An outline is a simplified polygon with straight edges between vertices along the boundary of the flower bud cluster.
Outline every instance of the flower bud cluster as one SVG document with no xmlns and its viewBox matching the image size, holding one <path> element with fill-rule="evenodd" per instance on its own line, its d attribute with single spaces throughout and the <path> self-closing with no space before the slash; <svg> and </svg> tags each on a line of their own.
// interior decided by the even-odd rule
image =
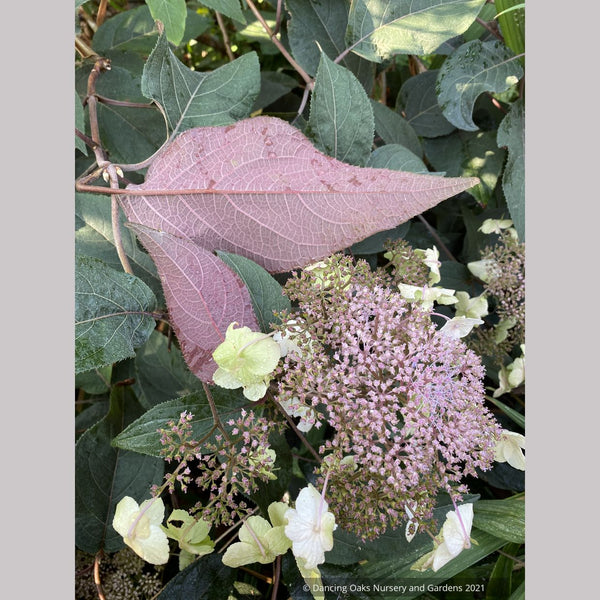
<svg viewBox="0 0 600 600">
<path fill-rule="evenodd" d="M 465 475 L 476 475 L 478 469 L 487 470 L 492 466 L 495 447 L 501 431 L 498 423 L 484 405 L 483 370 L 480 359 L 458 337 L 442 335 L 430 318 L 431 311 L 407 301 L 396 288 L 385 285 L 385 280 L 360 261 L 355 265 L 346 257 L 335 256 L 325 261 L 339 277 L 326 288 L 314 285 L 310 272 L 291 278 L 285 291 L 299 305 L 294 319 L 306 334 L 298 338 L 298 344 L 310 338 L 311 351 L 284 362 L 279 371 L 279 400 L 312 407 L 317 419 L 325 420 L 335 433 L 318 450 L 329 458 L 322 463 L 321 481 L 329 472 L 328 498 L 337 523 L 365 539 L 374 539 L 407 519 L 406 507 L 410 507 L 414 520 L 422 524 L 431 518 L 436 496 L 440 490 L 448 491 L 457 501 L 467 489 L 461 482 Z"/>
</svg>

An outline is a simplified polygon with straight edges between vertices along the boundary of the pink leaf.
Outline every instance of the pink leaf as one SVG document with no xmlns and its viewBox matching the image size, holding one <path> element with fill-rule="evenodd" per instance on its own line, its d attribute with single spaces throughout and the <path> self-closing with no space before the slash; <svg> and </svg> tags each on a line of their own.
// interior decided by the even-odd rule
<svg viewBox="0 0 600 600">
<path fill-rule="evenodd" d="M 164 288 L 170 320 L 180 344 L 183 355 L 191 371 L 202 380 L 209 382 L 216 368 L 212 355 L 213 350 L 225 339 L 225 332 L 229 324 L 235 321 L 258 331 L 258 323 L 254 314 L 249 293 L 241 280 L 223 261 L 207 250 L 186 239 L 135 224 L 129 224 L 150 254 L 155 263 Z"/>
<path fill-rule="evenodd" d="M 216 367 L 211 354 L 223 338 L 227 326 L 234 321 L 258 331 L 249 294 L 241 281 L 213 252 L 218 249 L 250 258 L 271 272 L 286 271 L 303 267 L 380 231 L 391 229 L 456 194 L 478 183 L 477 178 L 448 178 L 348 165 L 318 152 L 302 133 L 284 121 L 270 117 L 257 117 L 226 126 L 191 129 L 179 135 L 153 163 L 143 184 L 128 186 L 129 194 L 122 199 L 122 206 L 132 227 L 155 261 L 164 288 L 171 321 L 189 367 L 201 379 L 209 381 Z"/>
<path fill-rule="evenodd" d="M 127 186 L 132 193 L 124 198 L 123 207 L 129 220 L 191 240 L 209 250 L 222 250 L 246 256 L 272 272 L 291 270 L 325 257 L 375 233 L 392 228 L 431 208 L 440 202 L 479 183 L 476 178 L 448 178 L 381 169 L 356 167 L 343 163 L 316 150 L 303 134 L 285 121 L 271 117 L 257 117 L 222 127 L 195 128 L 180 134 L 152 165 L 143 184 Z"/>
</svg>

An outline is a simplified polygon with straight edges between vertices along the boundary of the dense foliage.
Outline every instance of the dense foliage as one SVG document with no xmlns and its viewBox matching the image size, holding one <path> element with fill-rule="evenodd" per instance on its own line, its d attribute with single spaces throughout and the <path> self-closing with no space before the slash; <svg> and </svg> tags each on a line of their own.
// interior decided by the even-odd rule
<svg viewBox="0 0 600 600">
<path fill-rule="evenodd" d="M 75 415 L 76 437 L 76 598 L 362 598 L 524 598 L 525 275 L 524 170 L 524 4 L 511 0 L 150 0 L 144 2 L 77 0 L 75 82 L 76 264 Z"/>
</svg>

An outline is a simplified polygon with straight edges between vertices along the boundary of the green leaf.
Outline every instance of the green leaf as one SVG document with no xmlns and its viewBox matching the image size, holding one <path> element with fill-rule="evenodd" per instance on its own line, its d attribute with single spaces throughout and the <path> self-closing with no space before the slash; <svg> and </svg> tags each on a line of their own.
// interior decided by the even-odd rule
<svg viewBox="0 0 600 600">
<path fill-rule="evenodd" d="M 512 573 L 514 566 L 514 560 L 506 555 L 516 555 L 519 551 L 521 544 L 515 543 L 504 545 L 503 552 L 507 554 L 501 554 L 497 560 L 486 587 L 486 600 L 504 600 L 509 597 L 512 585 Z"/>
<path fill-rule="evenodd" d="M 491 199 L 501 173 L 506 153 L 503 149 L 498 149 L 494 131 L 476 132 L 456 131 L 448 136 L 424 140 L 425 155 L 436 170 L 444 171 L 448 177 L 457 176 L 476 176 L 481 182 L 467 191 L 485 206 Z"/>
<path fill-rule="evenodd" d="M 364 89 L 356 78 L 348 69 L 333 62 L 322 52 L 310 105 L 309 134 L 313 139 L 316 147 L 331 156 L 349 164 L 364 166 L 368 159 L 373 142 L 374 128 L 374 119 L 369 99 Z"/>
<path fill-rule="evenodd" d="M 75 378 L 75 385 L 76 389 L 82 389 L 87 393 L 93 395 L 103 394 L 109 390 L 112 371 L 112 364 L 98 369 L 91 370 L 77 374 Z"/>
<path fill-rule="evenodd" d="M 466 291 L 471 297 L 479 295 L 482 291 L 476 282 L 473 276 L 465 265 L 460 262 L 454 261 L 441 261 L 441 265 L 440 269 L 441 279 L 438 286 L 461 291 Z"/>
<path fill-rule="evenodd" d="M 525 598 L 525 583 L 524 581 L 516 588 L 508 599 L 509 600 L 524 600 Z"/>
<path fill-rule="evenodd" d="M 315 74 L 321 59 L 321 51 L 332 60 L 338 57 L 346 48 L 345 35 L 348 19 L 348 4 L 339 0 L 321 0 L 317 2 L 308 2 L 304 0 L 286 0 L 286 8 L 290 16 L 287 29 L 290 47 L 294 57 L 301 66 L 311 75 Z M 374 73 L 374 65 L 355 54 L 349 53 L 338 63 L 351 71 L 368 92 L 372 84 Z"/>
<path fill-rule="evenodd" d="M 268 106 L 298 86 L 298 82 L 293 78 L 281 72 L 271 71 L 261 71 L 260 75 L 261 81 L 260 93 L 255 100 L 252 109 L 251 113 Z"/>
<path fill-rule="evenodd" d="M 481 500 L 474 505 L 474 526 L 504 540 L 521 544 L 525 542 L 525 505 L 524 496 L 507 498 L 502 500 Z"/>
<path fill-rule="evenodd" d="M 209 433 L 214 423 L 209 404 L 203 391 L 198 391 L 183 397 L 162 403 L 152 408 L 121 432 L 112 442 L 115 447 L 153 456 L 161 456 L 162 445 L 160 441 L 160 435 L 157 430 L 165 427 L 169 420 L 177 421 L 184 410 L 193 414 L 192 425 L 192 434 L 195 440 L 200 440 Z M 214 402 L 221 419 L 225 421 L 236 417 L 239 411 L 248 402 L 241 395 L 239 391 L 222 389 L 215 386 L 211 390 Z"/>
<path fill-rule="evenodd" d="M 222 562 L 222 554 L 211 554 L 201 557 L 172 578 L 156 598 L 160 600 L 226 600 L 231 597 L 230 593 L 233 589 L 237 571 L 226 566 Z"/>
<path fill-rule="evenodd" d="M 486 396 L 486 399 L 501 409 L 504 414 L 505 414 L 518 425 L 523 428 L 525 428 L 525 417 L 512 408 L 508 406 L 496 398 L 490 396 Z"/>
<path fill-rule="evenodd" d="M 200 0 L 200 3 L 205 6 L 219 12 L 224 15 L 242 24 L 246 24 L 246 19 L 241 9 L 239 0 Z"/>
<path fill-rule="evenodd" d="M 76 261 L 75 284 L 75 355 L 76 359 L 75 374 L 111 364 L 134 355 L 135 349 L 145 343 L 155 326 L 154 318 L 145 313 L 155 310 L 156 299 L 150 288 L 135 276 L 112 269 L 99 260 L 88 257 L 77 256 Z"/>
<path fill-rule="evenodd" d="M 108 51 L 115 50 L 133 52 L 146 55 L 151 52 L 156 43 L 158 36 L 153 18 L 147 5 L 143 5 L 136 8 L 118 13 L 105 21 L 98 29 L 94 35 L 92 43 L 93 50 L 104 56 Z"/>
<path fill-rule="evenodd" d="M 404 146 L 397 144 L 388 144 L 375 149 L 372 153 L 367 163 L 367 167 L 391 169 L 401 171 L 406 171 L 416 173 L 430 174 L 426 166 L 420 158 Z"/>
<path fill-rule="evenodd" d="M 153 19 L 161 22 L 164 26 L 164 30 L 168 41 L 177 46 L 181 43 L 184 34 L 187 14 L 186 4 L 185 0 L 145 0 L 149 8 Z"/>
<path fill-rule="evenodd" d="M 108 398 L 95 400 L 95 401 L 75 417 L 75 437 L 76 441 L 89 429 L 96 424 L 107 415 L 109 408 L 109 401 Z"/>
<path fill-rule="evenodd" d="M 167 132 L 164 118 L 156 107 L 151 105 L 141 92 L 141 79 L 142 59 L 139 55 L 129 52 L 120 52 L 113 56 L 111 70 L 105 72 L 98 78 L 96 91 L 103 96 L 117 100 L 148 104 L 147 108 L 122 106 L 101 102 L 98 106 L 98 117 L 101 143 L 113 162 L 127 164 L 144 160 L 153 154 L 165 142 Z M 77 90 L 84 96 L 90 70 L 89 66 L 77 69 Z"/>
<path fill-rule="evenodd" d="M 497 11 L 496 17 L 500 26 L 500 30 L 507 45 L 515 54 L 522 54 L 525 50 L 525 4 L 516 0 L 497 0 L 494 4 Z"/>
<path fill-rule="evenodd" d="M 525 126 L 524 103 L 522 98 L 512 104 L 509 112 L 500 124 L 497 136 L 497 143 L 499 147 L 507 147 L 508 155 L 502 179 L 502 186 L 508 208 L 520 241 L 525 241 L 525 167 L 524 163 L 525 143 Z"/>
<path fill-rule="evenodd" d="M 473 527 L 471 537 L 477 541 L 477 545 L 472 544 L 471 548 L 464 550 L 435 573 L 430 570 L 423 572 L 414 571 L 410 569 L 411 565 L 421 556 L 433 549 L 431 538 L 425 548 L 416 548 L 416 552 L 410 549 L 408 554 L 400 554 L 397 549 L 390 550 L 389 556 L 393 554 L 393 558 L 366 562 L 356 570 L 356 579 L 366 582 L 377 583 L 401 581 L 403 585 L 414 586 L 412 590 L 397 593 L 373 594 L 368 597 L 374 600 L 378 599 L 395 600 L 408 600 L 422 595 L 425 590 L 420 586 L 439 585 L 496 551 L 504 545 L 505 541 L 477 528 Z"/>
<path fill-rule="evenodd" d="M 462 45 L 446 59 L 439 71 L 437 81 L 438 102 L 446 119 L 461 130 L 474 131 L 478 129 L 472 118 L 473 110 L 477 97 L 484 92 L 494 92 L 498 93 L 506 91 L 523 77 L 524 71 L 516 56 L 499 40 L 484 42 L 474 40 Z"/>
<path fill-rule="evenodd" d="M 75 94 L 75 126 L 80 132 L 85 134 L 85 117 L 84 108 L 76 91 Z M 83 140 L 76 135 L 75 138 L 75 145 L 77 149 L 87 156 L 88 154 L 87 146 Z"/>
<path fill-rule="evenodd" d="M 202 390 L 202 383 L 188 368 L 178 347 L 173 344 L 169 349 L 169 341 L 166 336 L 155 330 L 151 334 L 147 343 L 136 352 L 135 363 L 135 387 L 140 402 L 144 408 L 149 409 L 161 403 L 197 392 Z"/>
<path fill-rule="evenodd" d="M 279 319 L 275 317 L 273 313 L 291 309 L 291 304 L 289 300 L 283 293 L 281 285 L 262 267 L 246 257 L 221 251 L 216 251 L 217 255 L 239 276 L 249 291 L 253 309 L 256 316 L 262 332 L 267 333 L 271 331 L 271 323 L 278 323 Z"/>
<path fill-rule="evenodd" d="M 375 123 L 375 129 L 378 135 L 383 139 L 386 144 L 399 144 L 405 147 L 419 157 L 422 156 L 422 147 L 418 137 L 411 125 L 398 113 L 381 103 L 371 100 L 371 105 L 373 112 Z"/>
<path fill-rule="evenodd" d="M 76 192 L 75 197 L 76 230 L 75 235 L 75 253 L 99 259 L 115 270 L 123 270 L 115 246 L 111 218 L 111 204 L 108 196 Z M 127 221 L 121 211 L 119 219 L 123 247 L 132 267 L 134 274 L 150 287 L 160 303 L 164 304 L 162 288 L 154 263 L 148 254 L 140 248 L 132 231 L 122 225 Z"/>
<path fill-rule="evenodd" d="M 437 100 L 436 85 L 438 70 L 430 70 L 409 78 L 402 86 L 397 99 L 396 108 L 403 107 L 406 121 L 413 129 L 417 135 L 430 138 L 447 135 L 456 129 L 444 116 Z"/>
<path fill-rule="evenodd" d="M 389 240 L 395 240 L 404 238 L 411 225 L 409 220 L 393 229 L 383 231 L 375 234 L 351 246 L 350 250 L 353 255 L 370 255 L 377 254 L 383 251 L 385 242 Z"/>
<path fill-rule="evenodd" d="M 348 21 L 346 36 L 346 43 L 357 54 L 373 62 L 380 62 L 396 54 L 414 54 L 418 55 L 431 54 L 444 42 L 466 31 L 477 16 L 485 0 L 352 0 Z"/>
<path fill-rule="evenodd" d="M 125 547 L 122 538 L 111 526 L 116 504 L 127 494 L 140 502 L 149 497 L 151 485 L 161 482 L 164 472 L 164 461 L 117 449 L 111 446 L 111 439 L 129 423 L 141 415 L 143 411 L 129 388 L 116 387 L 111 395 L 109 413 L 82 435 L 75 446 L 75 545 L 86 553 L 94 554 L 100 550 L 110 553 Z"/>
<path fill-rule="evenodd" d="M 166 113 L 171 132 L 179 132 L 195 127 L 228 125 L 242 119 L 249 117 L 254 101 L 260 90 L 260 69 L 257 54 L 251 51 L 237 59 L 209 73 L 202 73 L 191 70 L 178 60 L 169 47 L 166 36 L 162 33 L 144 68 L 142 79 L 142 92 L 146 97 L 154 100 L 162 106 Z"/>
</svg>

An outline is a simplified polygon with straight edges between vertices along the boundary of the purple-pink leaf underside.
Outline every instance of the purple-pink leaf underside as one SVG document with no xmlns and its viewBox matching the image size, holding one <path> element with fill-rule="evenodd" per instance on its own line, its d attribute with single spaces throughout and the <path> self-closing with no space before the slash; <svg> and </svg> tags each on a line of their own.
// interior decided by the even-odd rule
<svg viewBox="0 0 600 600">
<path fill-rule="evenodd" d="M 246 256 L 273 273 L 302 267 L 362 240 L 375 233 L 392 228 L 431 208 L 440 202 L 479 183 L 477 178 L 451 178 L 353 166 L 341 162 L 318 151 L 302 133 L 286 122 L 273 117 L 256 117 L 222 127 L 195 128 L 180 134 L 152 165 L 143 184 L 127 186 L 132 194 L 123 197 L 122 205 L 129 221 L 185 238 L 209 250 L 222 250 Z M 170 190 L 172 194 L 160 194 L 161 190 Z"/>
<path fill-rule="evenodd" d="M 249 292 L 239 277 L 218 257 L 190 240 L 135 224 L 130 225 L 155 262 L 162 283 L 169 312 L 169 320 L 179 341 L 184 358 L 191 371 L 203 381 L 210 382 L 216 368 L 212 353 L 225 338 L 225 332 L 230 323 L 237 322 L 256 331 L 259 327 L 251 302 Z"/>
</svg>

